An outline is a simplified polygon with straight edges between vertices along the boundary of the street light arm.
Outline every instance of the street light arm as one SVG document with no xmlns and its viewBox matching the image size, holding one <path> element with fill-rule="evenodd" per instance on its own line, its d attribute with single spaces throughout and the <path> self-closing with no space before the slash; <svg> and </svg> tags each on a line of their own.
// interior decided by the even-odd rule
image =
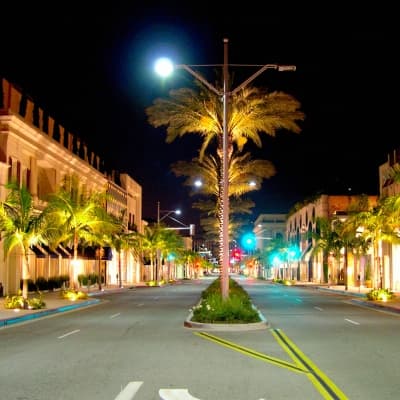
<svg viewBox="0 0 400 400">
<path fill-rule="evenodd" d="M 294 71 L 296 70 L 296 66 L 292 65 L 286 65 L 270 64 L 266 64 L 236 88 L 231 92 L 232 95 L 236 94 L 239 91 L 243 89 L 249 84 L 257 77 L 262 74 L 265 70 L 269 69 L 273 69 L 277 70 L 281 72 L 286 71 Z"/>
<path fill-rule="evenodd" d="M 223 93 L 216 88 L 211 84 L 204 78 L 202 76 L 192 69 L 187 65 L 183 64 L 178 64 L 180 65 L 176 65 L 176 68 L 180 68 L 185 70 L 195 77 L 198 80 L 206 86 L 206 87 L 219 96 L 222 96 Z"/>
<path fill-rule="evenodd" d="M 174 221 L 187 228 L 187 226 L 183 223 L 177 219 L 173 217 L 169 216 L 170 219 Z"/>
<path fill-rule="evenodd" d="M 163 220 L 168 217 L 172 219 L 175 219 L 169 215 L 176 212 L 176 210 L 172 210 L 168 211 L 164 210 L 160 210 L 160 213 L 163 212 L 167 213 L 162 216 L 163 217 L 158 218 L 158 221 L 161 222 Z"/>
</svg>

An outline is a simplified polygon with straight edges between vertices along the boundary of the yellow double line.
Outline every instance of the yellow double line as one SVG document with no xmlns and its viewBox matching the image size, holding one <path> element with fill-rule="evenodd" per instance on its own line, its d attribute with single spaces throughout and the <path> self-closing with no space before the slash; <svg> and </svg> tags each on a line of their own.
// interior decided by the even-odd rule
<svg viewBox="0 0 400 400">
<path fill-rule="evenodd" d="M 244 354 L 261 360 L 290 370 L 299 373 L 304 373 L 320 393 L 324 399 L 331 400 L 347 400 L 348 398 L 308 357 L 304 355 L 296 345 L 279 329 L 271 329 L 270 331 L 274 337 L 294 362 L 294 364 L 261 353 L 205 332 L 195 332 L 195 334 L 206 339 Z"/>
</svg>

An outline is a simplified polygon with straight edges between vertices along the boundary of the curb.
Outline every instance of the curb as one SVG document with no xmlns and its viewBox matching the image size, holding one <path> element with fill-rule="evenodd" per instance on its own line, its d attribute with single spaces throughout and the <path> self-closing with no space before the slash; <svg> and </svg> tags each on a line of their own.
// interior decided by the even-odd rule
<svg viewBox="0 0 400 400">
<path fill-rule="evenodd" d="M 258 309 L 257 311 L 261 320 L 260 322 L 250 323 L 225 324 L 223 323 L 208 323 L 194 322 L 190 320 L 193 316 L 193 312 L 191 311 L 188 317 L 184 322 L 184 327 L 196 330 L 206 331 L 244 331 L 261 330 L 266 329 L 270 326 L 268 322 Z"/>
<path fill-rule="evenodd" d="M 396 314 L 400 314 L 400 310 L 399 308 L 391 307 L 385 303 L 380 303 L 364 301 L 356 299 L 351 299 L 351 302 L 360 306 L 368 308 L 378 309 L 378 310 Z"/>
<path fill-rule="evenodd" d="M 29 314 L 24 315 L 13 318 L 0 319 L 0 328 L 6 327 L 12 325 L 19 323 L 36 319 L 59 313 L 90 306 L 98 303 L 101 301 L 98 299 L 93 299 L 88 301 L 77 304 L 73 304 L 56 308 L 51 309 L 47 309 Z"/>
</svg>

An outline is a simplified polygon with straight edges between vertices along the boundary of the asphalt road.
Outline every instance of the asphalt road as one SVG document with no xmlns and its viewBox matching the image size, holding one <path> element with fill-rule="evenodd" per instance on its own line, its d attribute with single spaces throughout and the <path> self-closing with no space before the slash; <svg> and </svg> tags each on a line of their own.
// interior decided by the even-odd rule
<svg viewBox="0 0 400 400">
<path fill-rule="evenodd" d="M 88 400 L 147 400 L 196 398 L 201 400 L 332 399 L 394 399 L 400 390 L 398 376 L 399 366 L 398 333 L 400 326 L 400 316 L 356 306 L 344 296 L 309 289 L 276 285 L 258 281 L 240 281 L 269 323 L 269 328 L 264 330 L 237 332 L 201 332 L 182 326 L 191 306 L 197 303 L 201 292 L 211 281 L 202 280 L 158 288 L 140 288 L 104 295 L 98 305 L 85 309 L 60 314 L 0 330 L 0 399 L 13 400 L 66 400 L 78 398 Z"/>
</svg>

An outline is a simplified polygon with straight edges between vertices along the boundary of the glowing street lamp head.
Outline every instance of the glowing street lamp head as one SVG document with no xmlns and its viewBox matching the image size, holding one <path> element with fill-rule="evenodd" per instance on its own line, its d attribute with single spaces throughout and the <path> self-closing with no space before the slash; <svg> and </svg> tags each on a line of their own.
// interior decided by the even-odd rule
<svg viewBox="0 0 400 400">
<path fill-rule="evenodd" d="M 156 73 L 162 77 L 165 77 L 170 76 L 174 69 L 174 66 L 170 59 L 163 57 L 164 58 L 160 58 L 155 62 L 154 67 Z"/>
</svg>

